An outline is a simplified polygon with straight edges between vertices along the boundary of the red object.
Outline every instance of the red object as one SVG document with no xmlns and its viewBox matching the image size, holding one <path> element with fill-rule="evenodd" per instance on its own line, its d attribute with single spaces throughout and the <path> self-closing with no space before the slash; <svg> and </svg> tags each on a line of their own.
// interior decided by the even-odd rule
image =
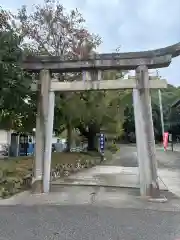
<svg viewBox="0 0 180 240">
<path fill-rule="evenodd" d="M 164 132 L 163 141 L 163 145 L 165 150 L 167 150 L 168 145 L 168 141 L 169 133 L 168 132 Z"/>
</svg>

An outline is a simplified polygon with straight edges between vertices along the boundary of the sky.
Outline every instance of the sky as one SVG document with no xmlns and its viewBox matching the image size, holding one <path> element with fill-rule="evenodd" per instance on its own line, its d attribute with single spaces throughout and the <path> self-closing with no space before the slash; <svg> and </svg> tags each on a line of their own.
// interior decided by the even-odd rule
<svg viewBox="0 0 180 240">
<path fill-rule="evenodd" d="M 86 20 L 88 28 L 91 32 L 99 34 L 102 38 L 103 42 L 99 50 L 101 52 L 113 52 L 117 47 L 121 47 L 119 51 L 133 51 L 154 49 L 180 42 L 180 0 L 59 0 L 67 10 L 75 8 L 78 8 Z M 168 68 L 160 69 L 159 74 L 171 84 L 178 86 L 180 85 L 180 57 L 176 57 Z M 14 11 L 23 4 L 31 6 L 34 3 L 42 2 L 42 0 L 0 0 L 0 5 L 10 10 Z"/>
</svg>

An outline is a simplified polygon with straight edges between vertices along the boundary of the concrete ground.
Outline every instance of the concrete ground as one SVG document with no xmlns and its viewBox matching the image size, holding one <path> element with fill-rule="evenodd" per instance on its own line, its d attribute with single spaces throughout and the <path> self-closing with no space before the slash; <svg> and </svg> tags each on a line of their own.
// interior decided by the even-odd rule
<svg viewBox="0 0 180 240">
<path fill-rule="evenodd" d="M 159 202 L 152 202 L 139 196 L 139 189 L 129 188 L 116 188 L 110 187 L 88 186 L 68 186 L 52 185 L 50 194 L 32 194 L 28 191 L 17 195 L 12 198 L 5 200 L 0 200 L 0 206 L 15 206 L 20 205 L 24 206 L 45 205 L 86 205 L 107 206 L 117 208 L 134 208 L 159 210 L 170 211 L 180 211 L 180 199 L 175 195 L 167 191 L 162 191 L 162 194 L 168 198 L 168 201 L 160 205 Z"/>
<path fill-rule="evenodd" d="M 72 175 L 67 178 L 63 179 L 59 179 L 51 183 L 54 185 L 71 185 L 94 186 L 104 186 L 120 187 L 139 188 L 140 186 L 136 147 L 133 145 L 120 145 L 120 151 L 115 154 L 113 159 L 111 162 L 107 162 L 103 165 L 97 166 Z M 157 160 L 158 164 L 158 176 L 160 188 L 162 190 L 168 190 L 174 194 L 180 197 L 180 152 L 176 151 L 166 151 L 165 153 L 162 147 L 158 147 L 156 153 Z"/>
<path fill-rule="evenodd" d="M 94 185 L 88 186 L 87 180 L 90 176 L 92 181 L 92 174 L 87 170 L 73 176 L 74 178 L 80 176 L 77 181 L 86 176 L 85 186 L 78 183 L 76 187 L 72 185 L 73 180 L 68 180 L 71 184 L 62 186 L 56 181 L 51 186 L 51 193 L 47 194 L 39 194 L 33 195 L 29 192 L 25 192 L 6 200 L 0 200 L 0 240 L 40 240 L 44 239 L 51 240 L 86 240 L 90 239 L 105 240 L 126 240 L 157 240 L 176 240 L 180 239 L 180 200 L 178 196 L 169 191 L 162 191 L 162 194 L 166 196 L 169 201 L 161 203 L 149 201 L 140 197 L 139 188 L 128 188 L 106 187 Z M 93 169 L 93 171 L 97 177 L 98 181 L 105 181 L 111 183 L 111 185 L 115 178 L 118 185 L 120 180 L 130 184 L 134 184 L 133 180 L 137 180 L 138 173 L 137 168 L 137 160 L 135 148 L 131 146 L 123 146 L 120 153 L 116 154 L 112 162 L 108 162 L 103 166 L 99 166 Z M 161 149 L 157 154 L 158 157 L 159 173 L 165 171 L 162 182 L 165 180 L 168 188 L 174 186 L 177 194 L 178 176 L 180 167 L 179 158 L 180 153 L 163 152 Z M 119 167 L 115 170 L 115 164 Z M 120 178 L 120 175 L 125 176 Z M 131 181 L 128 179 L 132 177 Z"/>
<path fill-rule="evenodd" d="M 173 143 L 173 151 L 174 151 L 177 152 L 175 151 L 180 152 L 180 143 Z M 169 142 L 167 149 L 167 150 L 172 151 L 172 147 L 170 143 Z M 160 145 L 157 145 L 157 149 L 163 149 L 163 145 L 162 144 L 158 144 Z"/>
<path fill-rule="evenodd" d="M 92 168 L 72 175 L 65 179 L 59 179 L 53 182 L 53 185 L 78 185 L 97 186 L 105 186 L 135 188 L 140 188 L 138 167 L 132 167 L 112 166 L 96 166 Z M 159 178 L 159 182 L 161 190 L 166 190 L 168 189 L 165 184 L 162 180 L 163 179 Z M 164 178 L 164 171 L 161 171 L 160 176 L 161 174 Z"/>
<path fill-rule="evenodd" d="M 178 240 L 180 237 L 180 212 L 172 212 L 158 211 L 139 209 L 127 209 L 119 208 L 75 205 L 63 206 L 44 206 L 22 206 L 0 207 L 0 239 L 5 240 L 75 240 L 90 240 L 94 239 L 101 240 L 167 240 Z"/>
</svg>

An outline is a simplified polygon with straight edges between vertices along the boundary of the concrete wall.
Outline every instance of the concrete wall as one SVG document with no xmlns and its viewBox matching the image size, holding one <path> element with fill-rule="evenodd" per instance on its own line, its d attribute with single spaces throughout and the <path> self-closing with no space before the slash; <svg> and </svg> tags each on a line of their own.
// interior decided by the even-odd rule
<svg viewBox="0 0 180 240">
<path fill-rule="evenodd" d="M 9 139 L 11 132 L 6 130 L 0 129 L 0 144 L 9 144 L 10 142 L 10 137 Z"/>
</svg>

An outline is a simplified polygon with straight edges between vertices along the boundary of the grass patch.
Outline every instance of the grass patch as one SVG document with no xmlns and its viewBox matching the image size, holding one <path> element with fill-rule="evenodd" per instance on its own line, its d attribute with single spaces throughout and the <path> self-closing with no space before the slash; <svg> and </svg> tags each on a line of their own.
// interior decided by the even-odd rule
<svg viewBox="0 0 180 240">
<path fill-rule="evenodd" d="M 7 176 L 21 176 L 19 177 L 25 176 L 32 171 L 34 161 L 34 157 L 32 156 L 21 156 L 23 157 L 19 157 L 9 158 L 4 160 L 0 160 L 0 179 L 2 176 L 2 172 Z M 84 159 L 88 159 L 100 157 L 99 153 L 93 152 L 88 152 L 80 153 L 72 152 L 68 153 L 64 152 L 58 153 L 60 152 L 54 152 L 56 153 L 52 153 L 52 158 L 51 167 L 53 168 L 58 164 L 64 164 L 68 163 L 69 164 L 73 164 L 78 160 Z"/>
<path fill-rule="evenodd" d="M 6 198 L 15 194 L 23 190 L 27 189 L 31 187 L 31 176 L 34 163 L 34 157 L 32 156 L 25 156 L 21 157 L 17 157 L 0 160 L 0 197 L 5 198 Z M 100 153 L 94 152 L 72 152 L 68 153 L 64 152 L 60 153 L 54 152 L 56 153 L 52 153 L 52 160 L 51 165 L 52 173 L 54 172 L 57 167 L 64 164 L 65 165 L 67 164 L 76 166 L 76 165 L 78 161 L 82 164 L 84 164 L 84 167 L 90 167 L 96 164 L 99 164 L 101 158 Z M 108 160 L 112 157 L 109 151 L 108 150 L 105 154 L 106 159 Z M 28 178 L 26 177 L 29 176 Z"/>
<path fill-rule="evenodd" d="M 118 145 L 117 147 L 116 143 L 109 142 L 106 147 L 107 147 L 107 148 L 110 152 L 115 153 L 119 150 Z"/>
</svg>

